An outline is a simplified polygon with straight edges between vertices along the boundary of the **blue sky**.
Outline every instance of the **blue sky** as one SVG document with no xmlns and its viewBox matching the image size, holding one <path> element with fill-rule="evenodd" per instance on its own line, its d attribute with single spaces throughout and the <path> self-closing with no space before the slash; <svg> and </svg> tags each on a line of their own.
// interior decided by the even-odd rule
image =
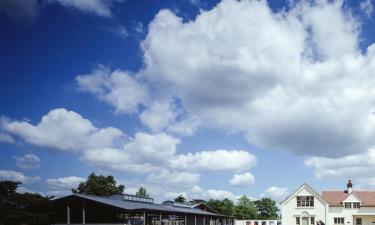
<svg viewBox="0 0 375 225">
<path fill-rule="evenodd" d="M 158 1 L 140 0 L 46 1 L 28 1 L 1 1 L 0 6 L 0 25 L 2 29 L 0 37 L 0 115 L 0 179 L 23 180 L 23 190 L 35 191 L 50 195 L 65 195 L 91 172 L 113 175 L 126 186 L 127 193 L 134 193 L 139 186 L 145 186 L 157 200 L 165 200 L 183 194 L 189 198 L 235 198 L 244 194 L 254 198 L 265 196 L 280 200 L 305 181 L 318 189 L 343 189 L 348 178 L 352 178 L 357 189 L 374 187 L 375 155 L 374 85 L 375 81 L 375 37 L 372 1 L 220 1 L 192 0 Z"/>
</svg>

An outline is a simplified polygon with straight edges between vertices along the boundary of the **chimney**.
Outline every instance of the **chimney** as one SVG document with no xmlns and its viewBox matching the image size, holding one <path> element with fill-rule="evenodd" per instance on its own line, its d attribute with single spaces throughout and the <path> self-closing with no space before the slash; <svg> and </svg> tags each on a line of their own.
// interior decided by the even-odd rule
<svg viewBox="0 0 375 225">
<path fill-rule="evenodd" d="M 348 194 L 352 193 L 353 189 L 352 187 L 353 185 L 351 180 L 349 179 L 347 186 L 347 192 Z"/>
</svg>

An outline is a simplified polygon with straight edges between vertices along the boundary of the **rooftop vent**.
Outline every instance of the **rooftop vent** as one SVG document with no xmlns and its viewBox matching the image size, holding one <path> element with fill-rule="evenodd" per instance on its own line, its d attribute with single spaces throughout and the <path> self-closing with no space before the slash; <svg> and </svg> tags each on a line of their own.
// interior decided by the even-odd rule
<svg viewBox="0 0 375 225">
<path fill-rule="evenodd" d="M 166 201 L 162 203 L 162 205 L 166 205 L 176 207 L 188 208 L 192 208 L 192 204 L 188 203 L 184 203 L 171 201 Z"/>
<path fill-rule="evenodd" d="M 146 197 L 142 197 L 134 195 L 124 194 L 117 194 L 119 195 L 114 195 L 110 196 L 110 198 L 120 200 L 128 201 L 141 202 L 150 203 L 154 203 L 154 199 L 152 198 Z"/>
</svg>

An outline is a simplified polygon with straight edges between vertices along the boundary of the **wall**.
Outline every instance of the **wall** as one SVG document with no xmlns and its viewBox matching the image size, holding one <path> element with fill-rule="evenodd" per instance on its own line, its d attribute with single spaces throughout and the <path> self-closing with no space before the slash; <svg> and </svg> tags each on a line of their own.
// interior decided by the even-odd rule
<svg viewBox="0 0 375 225">
<path fill-rule="evenodd" d="M 313 191 L 310 191 L 306 186 L 302 186 L 291 198 L 282 203 L 281 213 L 282 217 L 282 225 L 296 225 L 296 217 L 302 215 L 311 217 L 315 217 L 315 225 L 317 220 L 322 220 L 326 225 L 327 214 L 328 210 L 328 206 L 316 196 L 315 196 Z M 314 196 L 314 207 L 297 207 L 297 196 Z M 300 224 L 302 225 L 302 220 Z M 310 225 L 310 220 L 309 223 Z"/>
</svg>

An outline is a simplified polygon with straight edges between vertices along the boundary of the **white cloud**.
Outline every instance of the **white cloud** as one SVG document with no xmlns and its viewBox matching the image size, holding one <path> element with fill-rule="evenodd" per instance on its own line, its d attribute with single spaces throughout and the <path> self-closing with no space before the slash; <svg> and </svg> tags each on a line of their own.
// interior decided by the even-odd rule
<svg viewBox="0 0 375 225">
<path fill-rule="evenodd" d="M 311 157 L 305 160 L 306 166 L 311 167 L 315 170 L 315 177 L 318 179 L 325 180 L 333 182 L 338 181 L 346 182 L 348 179 L 352 179 L 362 186 L 368 186 L 375 187 L 375 175 L 372 175 L 375 170 L 375 149 L 373 148 L 368 151 L 364 153 L 345 156 L 337 158 L 317 157 Z"/>
<path fill-rule="evenodd" d="M 235 186 L 244 186 L 249 185 L 255 182 L 255 177 L 249 172 L 245 172 L 247 173 L 239 174 L 235 174 L 230 181 L 230 185 Z"/>
<path fill-rule="evenodd" d="M 23 173 L 11 170 L 0 170 L 0 179 L 3 180 L 9 180 L 18 182 L 22 182 L 24 184 L 29 184 L 37 181 L 40 180 L 40 177 L 36 176 L 34 177 L 30 177 L 23 174 Z"/>
<path fill-rule="evenodd" d="M 366 16 L 370 18 L 372 14 L 374 9 L 373 8 L 372 0 L 362 0 L 364 1 L 360 2 L 360 9 L 364 12 Z"/>
<path fill-rule="evenodd" d="M 50 185 L 51 188 L 56 189 L 66 189 L 70 191 L 70 189 L 75 188 L 77 188 L 80 183 L 85 181 L 86 179 L 81 177 L 73 176 L 69 176 L 67 177 L 63 177 L 51 179 L 47 179 L 46 181 L 48 185 Z"/>
<path fill-rule="evenodd" d="M 302 1 L 295 4 L 288 10 L 280 12 L 272 11 L 265 1 L 235 1 L 225 0 L 209 11 L 203 11 L 193 21 L 185 22 L 169 10 L 161 10 L 150 24 L 148 34 L 142 45 L 145 67 L 140 73 L 150 87 L 158 93 L 154 96 L 167 96 L 178 101 L 178 109 L 197 118 L 204 126 L 216 127 L 232 132 L 244 133 L 249 143 L 263 148 L 285 150 L 304 155 L 336 156 L 364 151 L 375 144 L 374 136 L 375 130 L 374 108 L 372 104 L 375 66 L 375 47 L 370 45 L 363 55 L 358 47 L 359 37 L 359 23 L 342 5 L 342 1 L 320 1 L 316 2 Z"/>
<path fill-rule="evenodd" d="M 167 185 L 174 185 L 181 186 L 190 187 L 199 182 L 200 175 L 196 173 L 173 171 L 165 170 L 164 168 L 164 170 L 154 173 L 149 174 L 147 178 L 146 177 L 146 182 L 153 183 L 157 183 Z"/>
<path fill-rule="evenodd" d="M 9 143 L 15 143 L 15 141 L 13 137 L 7 134 L 1 133 L 0 134 L 0 142 Z"/>
<path fill-rule="evenodd" d="M 272 187 L 267 188 L 264 193 L 261 194 L 261 197 L 268 197 L 276 201 L 280 201 L 282 200 L 289 195 L 289 193 L 288 188 L 282 187 L 270 186 Z"/>
<path fill-rule="evenodd" d="M 35 169 L 40 167 L 40 165 L 41 161 L 39 157 L 33 154 L 25 154 L 24 156 L 20 157 L 15 156 L 14 159 L 15 157 L 16 162 L 16 166 L 22 169 Z"/>
<path fill-rule="evenodd" d="M 79 10 L 83 12 L 96 14 L 96 15 L 104 17 L 111 17 L 112 15 L 110 8 L 114 2 L 119 2 L 119 0 L 49 0 L 50 3 L 58 3 L 62 5 L 63 6 L 71 7 Z"/>
<path fill-rule="evenodd" d="M 192 170 L 244 170 L 252 168 L 256 165 L 256 160 L 255 156 L 250 153 L 246 151 L 240 150 L 224 150 L 220 149 L 222 150 L 204 151 L 193 153 L 181 154 L 176 156 L 171 162 L 172 167 L 183 169 Z"/>
<path fill-rule="evenodd" d="M 76 77 L 76 81 L 82 91 L 88 92 L 92 94 L 99 99 L 116 108 L 116 112 L 127 113 L 134 113 L 138 111 L 139 105 L 145 103 L 147 100 L 147 92 L 144 86 L 134 78 L 128 72 L 119 70 L 112 71 L 105 67 L 101 66 L 90 74 L 80 75 Z"/>
<path fill-rule="evenodd" d="M 41 121 L 37 125 L 33 125 L 29 122 L 3 119 L 1 123 L 1 127 L 4 132 L 21 137 L 25 142 L 40 146 L 49 147 L 65 151 L 76 151 L 94 147 L 96 148 L 113 146 L 117 140 L 124 135 L 119 129 L 111 127 L 103 128 L 96 128 L 89 120 L 84 118 L 76 112 L 61 108 L 51 110 L 47 115 L 43 116 Z"/>
<path fill-rule="evenodd" d="M 111 6 L 116 2 L 122 2 L 122 0 L 48 0 L 44 1 L 32 0 L 2 0 L 0 3 L 0 13 L 3 13 L 12 18 L 21 18 L 33 20 L 38 16 L 39 12 L 43 7 L 49 4 L 53 4 L 57 3 L 65 7 L 70 7 L 78 10 L 82 12 L 96 14 L 94 15 L 105 17 L 112 17 Z"/>
</svg>

